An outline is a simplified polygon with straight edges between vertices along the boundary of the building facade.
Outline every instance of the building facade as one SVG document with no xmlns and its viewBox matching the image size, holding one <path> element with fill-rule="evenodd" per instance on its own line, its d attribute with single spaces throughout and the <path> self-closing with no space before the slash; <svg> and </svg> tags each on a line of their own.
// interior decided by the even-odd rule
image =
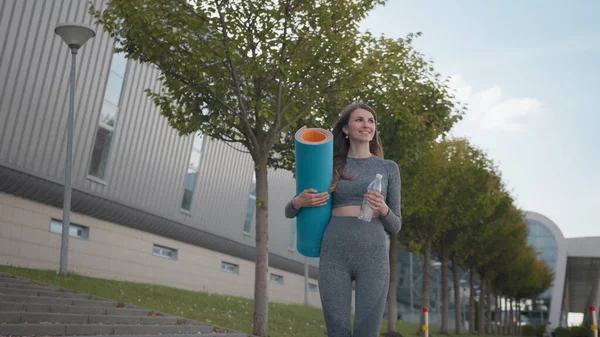
<svg viewBox="0 0 600 337">
<path fill-rule="evenodd" d="M 550 323 L 554 326 L 567 326 L 568 313 L 579 313 L 588 314 L 588 306 L 600 306 L 600 237 L 565 238 L 562 232 L 556 224 L 544 215 L 534 212 L 526 212 L 526 222 L 529 228 L 528 243 L 537 250 L 541 259 L 545 261 L 554 273 L 554 281 L 551 287 L 537 298 L 528 301 L 522 311 L 529 323 L 534 325 Z"/>
<path fill-rule="evenodd" d="M 191 289 L 253 297 L 255 245 L 253 161 L 248 155 L 203 135 L 179 136 L 145 94 L 144 89 L 160 90 L 159 73 L 156 68 L 127 59 L 121 54 L 113 52 L 115 42 L 88 14 L 89 2 L 85 0 L 13 1 L 1 0 L 0 8 L 0 263 L 36 268 L 58 269 L 66 147 L 66 125 L 69 97 L 70 50 L 53 30 L 58 23 L 68 21 L 93 26 L 97 34 L 79 50 L 77 62 L 72 181 L 73 187 L 69 270 L 100 277 L 158 283 Z M 269 174 L 270 300 L 299 303 L 304 301 L 304 259 L 295 248 L 295 223 L 284 217 L 284 205 L 294 194 L 295 184 L 291 171 L 271 170 Z M 318 306 L 317 260 L 309 259 L 309 303 Z"/>
</svg>

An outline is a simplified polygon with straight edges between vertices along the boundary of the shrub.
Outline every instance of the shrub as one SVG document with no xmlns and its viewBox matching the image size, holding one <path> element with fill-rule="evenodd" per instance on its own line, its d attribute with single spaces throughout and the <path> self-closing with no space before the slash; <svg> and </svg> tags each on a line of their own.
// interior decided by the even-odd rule
<svg viewBox="0 0 600 337">
<path fill-rule="evenodd" d="M 543 337 L 544 332 L 546 328 L 546 325 L 542 324 L 540 324 L 535 327 L 535 336 L 539 337 Z"/>
<path fill-rule="evenodd" d="M 534 327 L 533 326 L 528 324 L 529 325 L 524 325 L 522 328 L 522 335 L 525 337 L 533 337 L 536 335 L 536 331 Z"/>
<path fill-rule="evenodd" d="M 556 335 L 556 337 L 572 337 L 572 333 L 570 329 L 566 327 L 559 327 L 555 329 Z"/>
<path fill-rule="evenodd" d="M 589 328 L 585 327 L 578 326 L 574 326 L 570 328 L 571 337 L 589 337 L 590 335 L 591 330 Z"/>
</svg>

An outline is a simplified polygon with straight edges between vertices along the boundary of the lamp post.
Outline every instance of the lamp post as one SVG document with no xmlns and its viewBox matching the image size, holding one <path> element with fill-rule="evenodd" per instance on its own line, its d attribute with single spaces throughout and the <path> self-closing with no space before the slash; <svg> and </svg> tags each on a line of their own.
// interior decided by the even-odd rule
<svg viewBox="0 0 600 337">
<path fill-rule="evenodd" d="M 65 175 L 63 205 L 62 230 L 59 275 L 67 275 L 68 259 L 68 248 L 70 224 L 71 190 L 72 149 L 73 139 L 73 128 L 75 87 L 76 56 L 79 49 L 91 38 L 95 36 L 95 31 L 88 26 L 76 23 L 60 23 L 55 28 L 55 33 L 61 37 L 71 50 L 72 58 L 70 82 L 71 86 L 69 110 L 67 121 L 67 146 L 65 166 Z"/>
</svg>

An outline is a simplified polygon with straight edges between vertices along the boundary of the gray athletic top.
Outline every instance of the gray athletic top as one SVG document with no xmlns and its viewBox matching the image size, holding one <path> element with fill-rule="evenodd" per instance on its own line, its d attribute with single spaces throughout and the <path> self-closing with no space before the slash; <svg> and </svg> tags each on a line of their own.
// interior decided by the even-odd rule
<svg viewBox="0 0 600 337">
<path fill-rule="evenodd" d="M 401 218 L 400 197 L 401 193 L 401 179 L 398 166 L 394 161 L 382 159 L 374 155 L 367 158 L 354 158 L 348 157 L 344 170 L 344 174 L 351 177 L 354 176 L 355 180 L 349 180 L 341 179 L 338 183 L 336 189 L 332 194 L 332 208 L 336 208 L 344 206 L 361 206 L 369 184 L 375 179 L 375 175 L 379 173 L 383 176 L 382 181 L 382 194 L 385 198 L 390 211 L 387 216 L 380 216 L 385 229 L 391 233 L 396 233 L 400 230 L 402 225 Z M 290 201 L 286 206 L 285 211 L 286 218 L 294 218 L 301 210 L 298 211 L 293 208 Z"/>
</svg>

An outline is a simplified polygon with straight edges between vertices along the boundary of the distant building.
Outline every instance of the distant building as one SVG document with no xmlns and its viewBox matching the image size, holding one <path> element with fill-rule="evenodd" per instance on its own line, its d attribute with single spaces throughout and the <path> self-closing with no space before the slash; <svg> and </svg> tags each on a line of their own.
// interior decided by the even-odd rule
<svg viewBox="0 0 600 337">
<path fill-rule="evenodd" d="M 600 284 L 600 237 L 565 238 L 558 226 L 548 218 L 538 213 L 532 212 L 526 212 L 526 219 L 529 229 L 528 243 L 537 249 L 541 257 L 553 270 L 555 274 L 555 279 L 552 287 L 542 294 L 539 299 L 532 299 L 527 306 L 529 310 L 526 314 L 531 324 L 538 324 L 552 322 L 553 326 L 567 326 L 567 316 L 569 312 L 586 314 L 590 305 L 600 306 L 600 293 L 598 288 Z"/>
</svg>

